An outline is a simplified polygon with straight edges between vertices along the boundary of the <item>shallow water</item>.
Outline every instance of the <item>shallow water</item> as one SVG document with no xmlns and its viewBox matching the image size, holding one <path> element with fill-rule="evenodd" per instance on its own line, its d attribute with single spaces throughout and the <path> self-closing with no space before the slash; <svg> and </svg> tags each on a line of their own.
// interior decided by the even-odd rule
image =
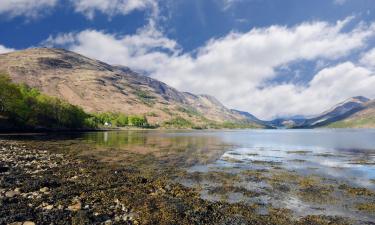
<svg viewBox="0 0 375 225">
<path fill-rule="evenodd" d="M 375 197 L 371 194 L 348 194 L 352 188 L 364 188 L 372 193 L 375 189 L 375 130 L 327 129 L 317 129 L 315 130 L 246 130 L 212 131 L 135 131 L 101 132 L 45 135 L 7 136 L 2 138 L 31 139 L 38 142 L 43 141 L 47 142 L 54 141 L 74 149 L 80 143 L 91 148 L 81 147 L 80 155 L 92 155 L 104 161 L 114 163 L 132 164 L 141 168 L 158 168 L 162 173 L 164 168 L 172 168 L 172 174 L 171 179 L 186 186 L 194 188 L 201 192 L 202 198 L 212 201 L 242 202 L 244 204 L 259 204 L 259 213 L 267 213 L 268 206 L 292 209 L 296 216 L 316 214 L 349 216 L 356 219 L 360 218 L 366 221 L 375 221 L 375 212 L 358 210 L 358 204 L 375 202 Z M 173 177 L 173 167 L 177 173 Z"/>
</svg>

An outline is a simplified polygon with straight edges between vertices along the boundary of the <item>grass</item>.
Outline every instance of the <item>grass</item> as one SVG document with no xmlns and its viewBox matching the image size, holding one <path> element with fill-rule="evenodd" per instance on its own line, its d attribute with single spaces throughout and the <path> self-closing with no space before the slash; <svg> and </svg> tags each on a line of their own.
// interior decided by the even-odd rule
<svg viewBox="0 0 375 225">
<path fill-rule="evenodd" d="M 179 111 L 185 113 L 189 116 L 191 117 L 194 116 L 202 116 L 197 110 L 193 108 L 188 106 L 186 107 L 179 106 L 178 108 L 177 106 L 177 111 Z"/>
<path fill-rule="evenodd" d="M 152 95 L 151 96 L 148 92 L 141 90 L 138 89 L 133 92 L 133 94 L 137 96 L 139 100 L 140 100 L 145 104 L 151 106 L 155 104 L 155 99 L 156 97 Z"/>
<path fill-rule="evenodd" d="M 176 117 L 168 121 L 164 122 L 163 126 L 167 127 L 176 128 L 191 128 L 195 125 L 192 122 L 182 117 Z"/>
<path fill-rule="evenodd" d="M 352 128 L 371 127 L 375 127 L 375 116 L 369 116 L 371 117 L 357 118 L 355 119 L 338 121 L 330 124 L 325 127 L 329 128 Z"/>
</svg>

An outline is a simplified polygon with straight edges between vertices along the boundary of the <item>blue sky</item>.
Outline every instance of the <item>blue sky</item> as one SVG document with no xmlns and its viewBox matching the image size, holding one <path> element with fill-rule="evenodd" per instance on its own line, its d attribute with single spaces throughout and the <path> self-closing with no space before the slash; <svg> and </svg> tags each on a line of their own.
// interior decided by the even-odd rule
<svg viewBox="0 0 375 225">
<path fill-rule="evenodd" d="M 0 53 L 39 46 L 62 47 L 109 63 L 129 66 L 135 70 L 165 82 L 180 90 L 213 95 L 229 107 L 248 111 L 261 118 L 268 119 L 278 116 L 285 116 L 297 114 L 312 115 L 352 96 L 359 95 L 375 98 L 375 92 L 372 87 L 375 83 L 375 2 L 370 0 L 221 0 L 18 0 L 1 0 L 0 5 Z"/>
</svg>

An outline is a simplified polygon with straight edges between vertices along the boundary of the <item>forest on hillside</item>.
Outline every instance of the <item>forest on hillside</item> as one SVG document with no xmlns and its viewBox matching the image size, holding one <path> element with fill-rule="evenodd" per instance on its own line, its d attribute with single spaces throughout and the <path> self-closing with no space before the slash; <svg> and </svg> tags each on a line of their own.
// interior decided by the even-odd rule
<svg viewBox="0 0 375 225">
<path fill-rule="evenodd" d="M 71 104 L 63 100 L 43 94 L 38 90 L 30 87 L 24 84 L 14 84 L 7 74 L 0 74 L 0 116 L 1 122 L 9 127 L 21 129 L 90 129 L 101 128 L 106 124 L 107 127 L 123 127 L 127 126 L 144 127 L 149 127 L 146 116 L 136 115 L 127 115 L 120 113 L 97 113 L 91 114 L 86 112 L 81 108 Z"/>
</svg>

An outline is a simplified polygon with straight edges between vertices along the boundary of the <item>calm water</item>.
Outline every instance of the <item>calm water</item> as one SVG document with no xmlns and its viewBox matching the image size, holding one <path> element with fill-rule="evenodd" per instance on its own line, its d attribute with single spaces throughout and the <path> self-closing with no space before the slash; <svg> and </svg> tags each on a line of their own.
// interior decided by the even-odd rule
<svg viewBox="0 0 375 225">
<path fill-rule="evenodd" d="M 242 130 L 220 131 L 129 131 L 81 133 L 58 135 L 17 136 L 17 138 L 32 139 L 38 141 L 63 141 L 60 143 L 84 143 L 95 148 L 85 148 L 81 154 L 93 155 L 103 161 L 137 165 L 144 168 L 153 166 L 160 169 L 170 167 L 185 171 L 189 176 L 173 178 L 175 182 L 191 187 L 199 187 L 202 198 L 215 201 L 224 199 L 221 192 L 221 196 L 211 190 L 221 186 L 240 187 L 250 191 L 262 193 L 253 198 L 229 189 L 225 189 L 225 200 L 232 202 L 256 203 L 262 205 L 272 204 L 274 206 L 292 209 L 297 215 L 314 214 L 344 215 L 356 218 L 360 217 L 370 220 L 375 220 L 374 215 L 349 208 L 359 202 L 372 199 L 351 199 L 333 191 L 334 197 L 345 200 L 334 203 L 308 201 L 296 194 L 281 192 L 273 189 L 272 185 L 262 180 L 252 180 L 245 177 L 240 177 L 233 181 L 226 178 L 211 176 L 203 176 L 211 173 L 238 175 L 250 171 L 272 171 L 267 176 L 273 176 L 274 171 L 291 172 L 304 176 L 317 176 L 322 178 L 326 185 L 339 185 L 344 183 L 354 187 L 366 188 L 370 190 L 375 190 L 375 130 L 357 130 L 343 129 L 339 130 L 321 129 L 314 130 Z M 299 189 L 295 186 L 290 186 L 291 189 Z"/>
</svg>

